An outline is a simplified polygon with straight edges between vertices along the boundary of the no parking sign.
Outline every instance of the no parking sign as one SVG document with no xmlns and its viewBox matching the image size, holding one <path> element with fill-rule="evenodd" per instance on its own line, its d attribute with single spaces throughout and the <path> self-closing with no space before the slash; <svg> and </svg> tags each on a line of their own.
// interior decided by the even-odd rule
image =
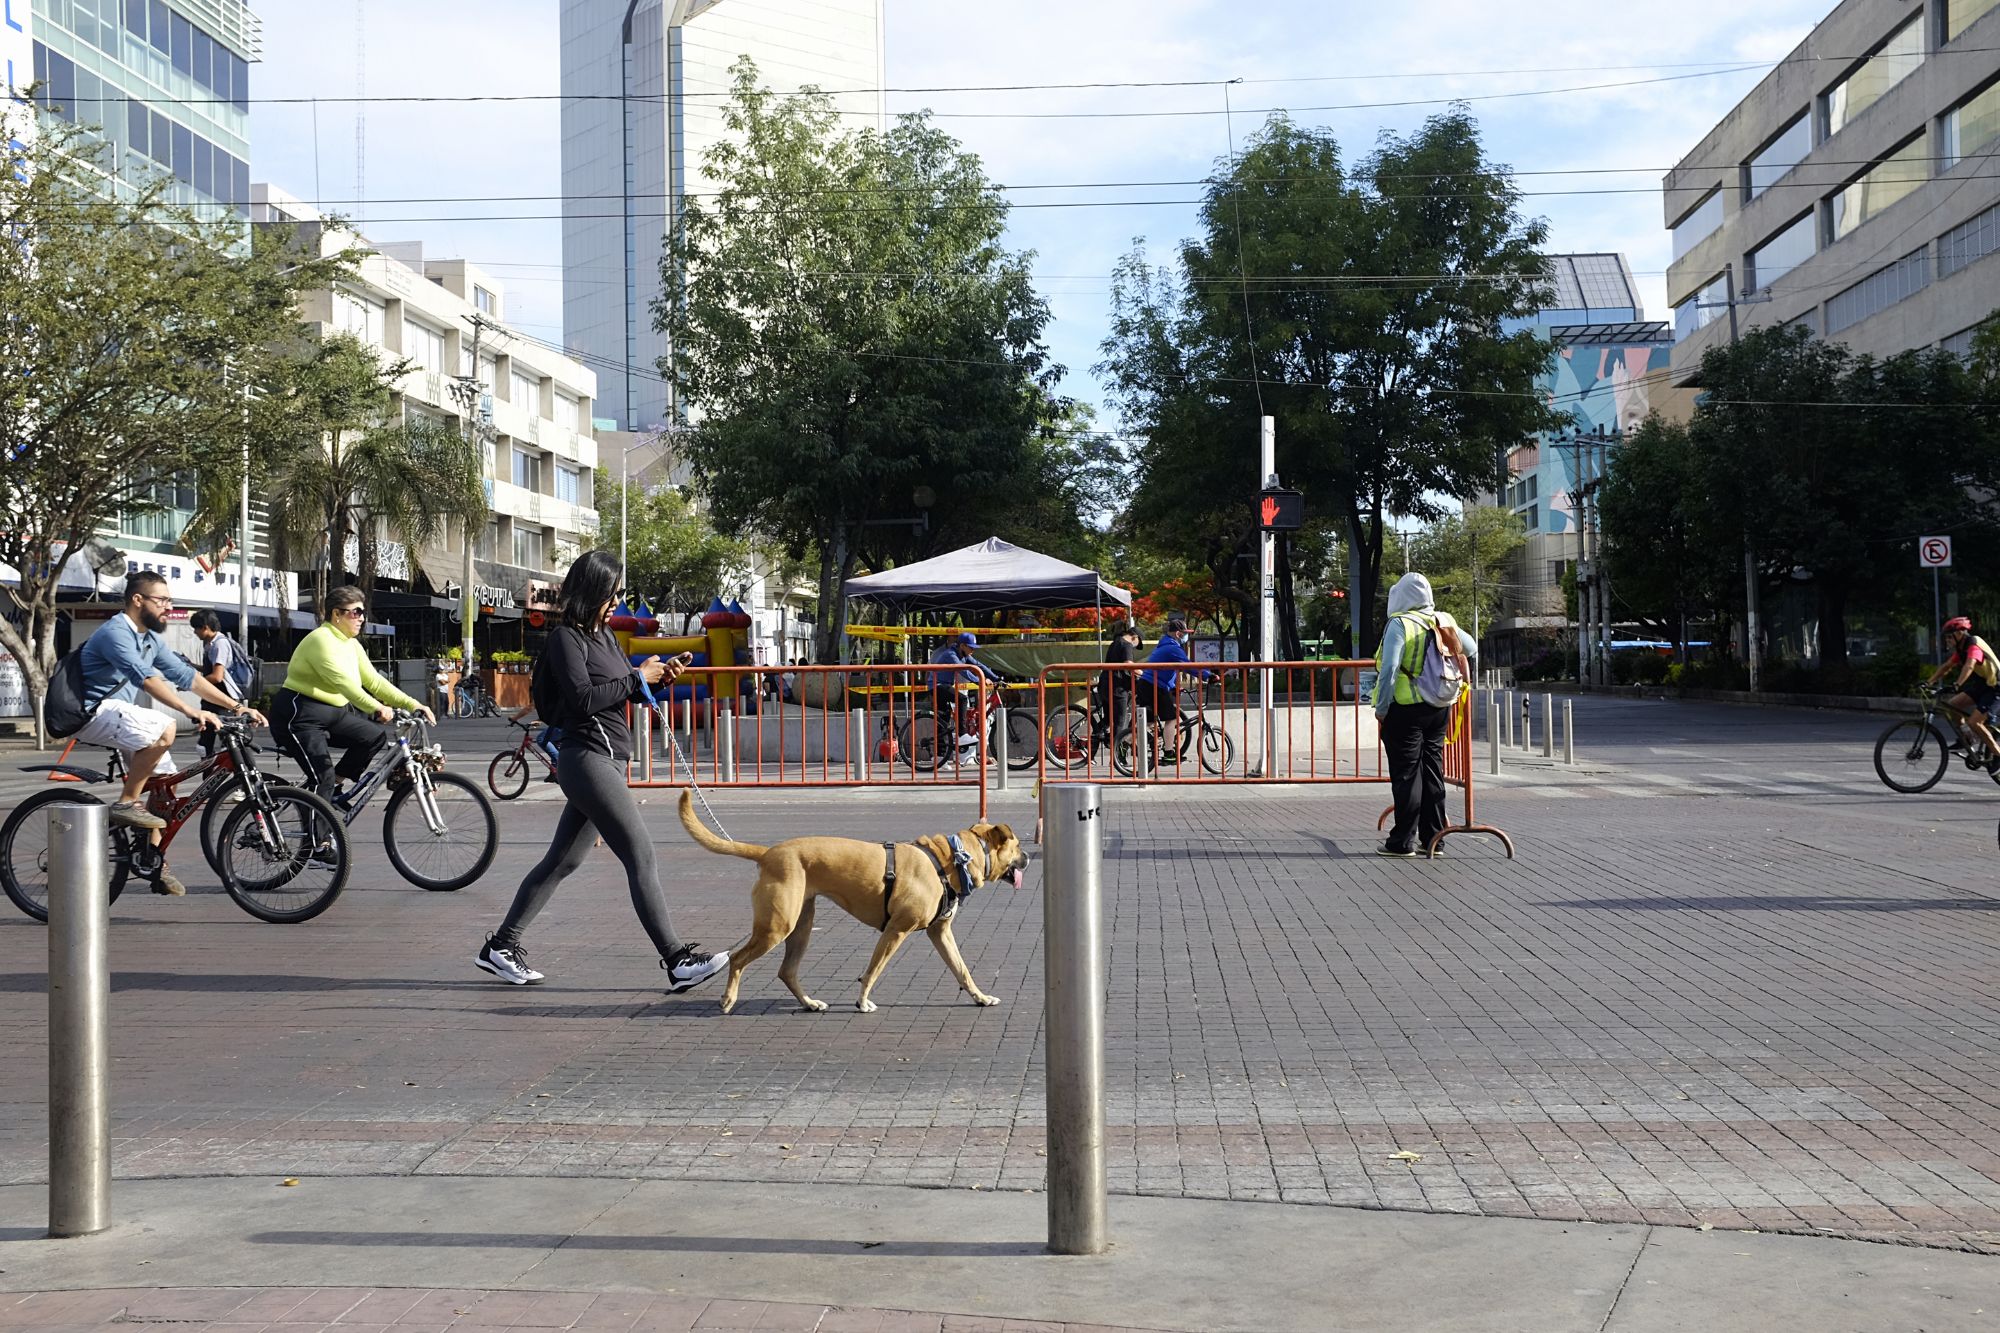
<svg viewBox="0 0 2000 1333">
<path fill-rule="evenodd" d="M 1934 569 L 1952 567 L 1952 539 L 1948 536 L 1926 536 L 1920 538 L 1919 547 L 1920 567 Z"/>
</svg>

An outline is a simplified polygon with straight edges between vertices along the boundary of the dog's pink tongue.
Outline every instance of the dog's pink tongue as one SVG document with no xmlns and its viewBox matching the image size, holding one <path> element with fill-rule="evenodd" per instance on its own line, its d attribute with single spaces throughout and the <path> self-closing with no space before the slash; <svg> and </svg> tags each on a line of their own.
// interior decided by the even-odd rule
<svg viewBox="0 0 2000 1333">
<path fill-rule="evenodd" d="M 1017 867 L 1010 872 L 1009 877 L 1013 887 L 1017 889 L 1023 887 L 1024 877 L 1023 871 Z"/>
</svg>

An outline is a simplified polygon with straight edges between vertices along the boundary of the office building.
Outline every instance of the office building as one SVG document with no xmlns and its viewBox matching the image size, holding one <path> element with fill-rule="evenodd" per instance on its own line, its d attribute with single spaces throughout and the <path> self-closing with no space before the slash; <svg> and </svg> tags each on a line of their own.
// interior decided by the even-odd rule
<svg viewBox="0 0 2000 1333">
<path fill-rule="evenodd" d="M 473 412 L 488 425 L 483 482 L 491 509 L 481 530 L 474 533 L 474 592 L 491 627 L 481 633 L 481 647 L 522 647 L 522 621 L 553 610 L 555 589 L 570 560 L 594 542 L 598 519 L 593 493 L 598 450 L 592 418 L 597 378 L 587 366 L 507 326 L 505 287 L 466 261 L 426 259 L 419 243 L 375 243 L 324 229 L 316 211 L 275 187 L 259 183 L 252 190 L 254 222 L 295 228 L 303 244 L 335 249 L 357 243 L 370 249 L 353 281 L 309 297 L 302 316 L 318 335 L 343 331 L 415 365 L 396 391 L 396 411 L 464 429 L 466 409 L 452 391 L 456 379 L 476 375 L 480 391 Z M 377 615 L 427 645 L 447 646 L 459 637 L 447 624 L 461 597 L 465 533 L 456 522 L 437 546 L 413 552 L 384 532 Z M 351 547 L 342 564 L 351 571 L 357 564 Z M 475 324 L 482 326 L 475 360 Z"/>
<path fill-rule="evenodd" d="M 1972 329 L 2000 303 L 2000 174 L 1992 160 L 2000 146 L 2000 0 L 1845 0 L 1678 164 L 1664 182 L 1664 219 L 1674 238 L 1667 286 L 1674 309 L 1673 377 L 1684 384 L 1697 374 L 1702 354 L 1738 329 L 1794 322 L 1861 352 L 1880 355 L 1929 346 L 1965 351 Z"/>
<path fill-rule="evenodd" d="M 755 61 L 762 85 L 783 94 L 811 84 L 833 94 L 844 124 L 856 129 L 884 124 L 883 0 L 563 0 L 561 12 L 564 314 L 565 347 L 598 373 L 599 414 L 626 430 L 652 430 L 671 419 L 667 390 L 657 368 L 669 353 L 665 339 L 652 329 L 652 308 L 661 291 L 659 264 L 666 227 L 681 201 L 712 190 L 703 170 L 706 150 L 724 136 L 723 116 L 736 60 L 746 55 Z"/>
</svg>

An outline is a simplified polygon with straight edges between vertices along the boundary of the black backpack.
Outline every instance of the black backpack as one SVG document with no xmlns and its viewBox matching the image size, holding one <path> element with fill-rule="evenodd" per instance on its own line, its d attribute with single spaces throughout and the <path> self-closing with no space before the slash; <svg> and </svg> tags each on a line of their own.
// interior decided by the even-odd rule
<svg viewBox="0 0 2000 1333">
<path fill-rule="evenodd" d="M 85 678 L 81 646 L 63 657 L 52 674 L 44 701 L 44 724 L 51 737 L 64 738 L 72 736 L 87 724 L 93 714 L 85 705 Z"/>
<path fill-rule="evenodd" d="M 530 701 L 537 715 L 544 724 L 551 727 L 560 727 L 564 725 L 560 715 L 560 697 L 552 672 L 548 667 L 548 653 L 546 648 L 538 655 L 531 672 L 529 688 Z M 576 632 L 566 627 L 558 627 L 553 633 Z"/>
</svg>

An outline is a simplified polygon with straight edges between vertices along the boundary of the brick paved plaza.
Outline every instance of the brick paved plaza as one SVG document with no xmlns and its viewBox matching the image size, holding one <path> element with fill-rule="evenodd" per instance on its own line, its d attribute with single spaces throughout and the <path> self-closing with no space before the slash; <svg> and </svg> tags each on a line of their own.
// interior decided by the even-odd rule
<svg viewBox="0 0 2000 1333">
<path fill-rule="evenodd" d="M 2000 905 L 1993 868 L 2000 788 L 1959 770 L 1925 797 L 1894 797 L 1868 770 L 1877 718 L 1602 701 L 1579 704 L 1584 771 L 1531 767 L 1482 788 L 1481 814 L 1514 834 L 1517 861 L 1481 839 L 1454 839 L 1439 863 L 1388 862 L 1372 855 L 1382 788 L 1107 795 L 1112 1186 L 1116 1192 L 1474 1214 L 1818 1232 L 1993 1252 L 2000 1249 Z M 324 919 L 296 928 L 251 922 L 183 856 L 189 899 L 128 894 L 114 912 L 115 1156 L 119 1176 L 529 1175 L 1040 1189 L 1043 1165 L 1039 867 L 1024 890 L 983 889 L 960 918 L 959 941 L 997 1009 L 967 1004 L 923 940 L 904 949 L 862 1016 L 851 1003 L 875 931 L 828 907 L 804 970 L 830 1013 L 797 1014 L 769 956 L 752 971 L 737 1014 L 719 1017 L 710 990 L 666 999 L 608 853 L 567 886 L 528 941 L 548 985 L 512 990 L 473 970 L 469 958 L 553 825 L 552 802 L 503 805 L 501 859 L 485 882 L 455 895 L 428 895 L 395 880 L 370 829 L 354 888 Z M 0 921 L 0 1184 L 44 1177 L 43 928 L 10 915 Z M 715 799 L 732 835 L 762 841 L 809 830 L 895 838 L 968 823 L 969 800 L 724 793 Z M 747 864 L 695 851 L 659 792 L 651 800 L 683 934 L 715 948 L 747 927 Z M 1032 822 L 1019 793 L 995 815 Z"/>
</svg>

